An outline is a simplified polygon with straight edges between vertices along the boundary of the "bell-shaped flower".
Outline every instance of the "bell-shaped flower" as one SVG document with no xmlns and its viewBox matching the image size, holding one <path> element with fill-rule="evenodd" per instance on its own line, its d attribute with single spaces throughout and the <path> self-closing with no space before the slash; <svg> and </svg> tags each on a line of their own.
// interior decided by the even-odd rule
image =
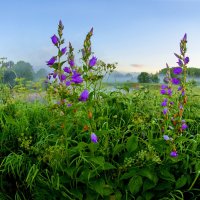
<svg viewBox="0 0 200 200">
<path fill-rule="evenodd" d="M 93 56 L 89 61 L 89 66 L 92 67 L 96 65 L 97 59 L 97 58 Z"/>
<path fill-rule="evenodd" d="M 53 44 L 56 45 L 57 45 L 59 40 L 57 36 L 54 34 L 51 38 Z"/>
<path fill-rule="evenodd" d="M 91 140 L 93 143 L 97 143 L 98 142 L 98 138 L 95 133 L 92 133 L 91 136 Z"/>
<path fill-rule="evenodd" d="M 89 97 L 89 92 L 86 88 L 81 94 L 79 98 L 79 101 L 87 101 L 87 100 Z"/>
</svg>

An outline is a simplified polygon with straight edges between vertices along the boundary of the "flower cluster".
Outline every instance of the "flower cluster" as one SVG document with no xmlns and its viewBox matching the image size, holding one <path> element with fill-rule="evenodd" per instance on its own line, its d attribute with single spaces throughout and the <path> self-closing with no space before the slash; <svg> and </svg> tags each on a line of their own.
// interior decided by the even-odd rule
<svg viewBox="0 0 200 200">
<path fill-rule="evenodd" d="M 167 64 L 167 74 L 165 80 L 168 83 L 166 84 L 161 85 L 160 94 L 164 95 L 165 97 L 162 102 L 160 106 L 164 107 L 162 112 L 164 116 L 164 121 L 166 125 L 163 129 L 163 131 L 168 131 L 169 128 L 172 127 L 173 133 L 172 131 L 169 133 L 174 134 L 175 132 L 180 133 L 181 133 L 188 127 L 184 119 L 183 121 L 182 119 L 184 107 L 187 101 L 186 92 L 186 77 L 187 65 L 189 62 L 189 57 L 185 56 L 187 48 L 186 47 L 187 39 L 187 35 L 185 34 L 180 43 L 180 55 L 179 55 L 175 53 L 175 55 L 178 59 L 177 64 L 179 65 L 176 67 L 172 68 L 172 71 Z M 173 142 L 172 143 L 172 147 L 173 151 L 170 154 L 170 156 L 175 157 L 179 156 L 174 145 Z M 175 94 L 178 94 L 177 99 L 177 106 L 179 107 L 174 107 L 175 103 L 173 96 L 175 97 Z M 167 135 L 164 135 L 164 140 L 168 141 L 174 141 L 169 139 L 171 138 Z M 172 72 L 172 78 L 171 75 L 171 70 Z M 179 87 L 176 89 L 177 85 Z"/>
<path fill-rule="evenodd" d="M 57 49 L 57 55 L 51 57 L 47 64 L 54 71 L 49 74 L 47 78 L 50 85 L 49 90 L 50 93 L 55 95 L 56 99 L 59 99 L 55 105 L 61 109 L 63 114 L 63 111 L 74 105 L 75 106 L 74 102 L 86 102 L 89 98 L 90 94 L 89 90 L 91 82 L 89 84 L 90 79 L 88 77 L 93 75 L 93 73 L 96 69 L 97 59 L 91 51 L 91 37 L 93 34 L 93 27 L 86 36 L 86 39 L 84 40 L 83 49 L 81 50 L 82 54 L 82 66 L 78 66 L 75 61 L 74 50 L 70 41 L 68 46 L 64 46 L 63 31 L 64 27 L 61 21 L 59 21 L 58 28 L 58 35 L 54 34 L 51 38 L 52 43 Z M 96 143 L 98 142 L 98 138 L 95 133 L 91 133 L 90 140 L 91 138 L 91 142 Z M 92 113 L 89 114 L 90 118 L 92 118 Z M 77 112 L 77 108 L 72 111 Z"/>
<path fill-rule="evenodd" d="M 68 48 L 66 46 L 62 47 L 64 43 L 64 39 L 62 38 L 64 26 L 60 20 L 58 27 L 58 35 L 54 34 L 51 38 L 53 44 L 57 49 L 59 53 L 55 56 L 51 57 L 49 61 L 46 62 L 48 66 L 53 69 L 53 72 L 48 75 L 48 79 L 50 84 L 54 83 L 55 87 L 54 91 L 58 91 L 58 95 L 60 96 L 61 102 L 65 102 L 71 105 L 72 100 L 69 101 L 70 95 L 73 96 L 74 101 L 75 90 L 77 94 L 77 92 L 82 90 L 82 94 L 78 95 L 77 100 L 82 101 L 86 101 L 89 97 L 89 91 L 85 88 L 87 88 L 87 84 L 83 84 L 87 81 L 82 77 L 87 77 L 87 72 L 95 66 L 97 62 L 97 58 L 94 56 L 92 56 L 91 49 L 91 43 L 90 39 L 93 34 L 93 27 L 88 34 L 84 42 L 84 47 L 82 50 L 83 55 L 82 60 L 85 62 L 82 68 L 77 66 L 75 62 L 74 54 L 73 52 L 74 50 L 70 42 Z M 68 56 L 65 60 L 64 56 Z M 62 100 L 68 99 L 68 101 L 64 101 Z"/>
</svg>

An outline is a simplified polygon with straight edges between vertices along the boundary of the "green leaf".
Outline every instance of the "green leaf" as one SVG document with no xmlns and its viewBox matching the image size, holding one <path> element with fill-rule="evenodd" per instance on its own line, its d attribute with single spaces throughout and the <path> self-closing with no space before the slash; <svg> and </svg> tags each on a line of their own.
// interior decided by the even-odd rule
<svg viewBox="0 0 200 200">
<path fill-rule="evenodd" d="M 134 135 L 133 135 L 129 137 L 126 144 L 126 148 L 129 153 L 130 153 L 136 150 L 138 146 L 138 137 Z"/>
<path fill-rule="evenodd" d="M 97 192 L 98 193 L 102 196 L 107 196 L 112 194 L 113 192 L 113 188 L 109 185 L 104 183 L 106 182 L 102 179 L 98 179 L 100 180 L 97 180 L 93 182 L 91 182 L 91 184 L 90 188 Z"/>
<path fill-rule="evenodd" d="M 155 172 L 148 168 L 144 168 L 139 171 L 139 175 L 140 175 L 147 178 L 153 182 L 155 185 L 157 183 L 158 179 L 158 178 Z"/>
<path fill-rule="evenodd" d="M 81 174 L 78 179 L 82 182 L 88 182 L 90 179 L 91 178 L 95 177 L 97 174 L 98 176 L 98 174 L 97 170 L 92 170 L 85 168 L 87 169 L 83 169 L 83 172 L 82 170 Z"/>
<path fill-rule="evenodd" d="M 176 189 L 183 187 L 187 182 L 187 177 L 184 175 L 182 175 L 176 182 Z"/>
<path fill-rule="evenodd" d="M 154 197 L 154 193 L 153 193 L 149 191 L 144 193 L 143 194 L 143 195 L 145 199 L 146 200 L 150 200 Z"/>
<path fill-rule="evenodd" d="M 119 144 L 115 145 L 115 147 L 113 149 L 113 156 L 114 156 L 118 154 L 122 151 L 124 150 L 124 144 Z"/>
<path fill-rule="evenodd" d="M 148 179 L 146 179 L 143 184 L 143 192 L 144 192 L 151 189 L 155 187 L 157 185 L 155 183 Z"/>
<path fill-rule="evenodd" d="M 175 178 L 173 174 L 171 174 L 168 170 L 164 168 L 160 168 L 160 177 L 161 179 L 173 182 L 175 182 Z"/>
<path fill-rule="evenodd" d="M 138 193 L 140 191 L 140 187 L 141 188 L 143 183 L 142 178 L 141 176 L 134 176 L 136 177 L 132 177 L 129 182 L 128 186 L 131 193 L 134 194 Z"/>
<path fill-rule="evenodd" d="M 103 167 L 103 171 L 104 170 L 116 169 L 117 168 L 108 162 L 105 162 Z"/>
<path fill-rule="evenodd" d="M 164 192 L 172 190 L 172 187 L 173 183 L 165 181 L 165 182 L 157 184 L 155 188 L 153 189 L 160 191 L 166 191 Z"/>
<path fill-rule="evenodd" d="M 132 169 L 127 173 L 123 174 L 120 179 L 121 180 L 128 179 L 136 175 L 137 171 L 136 169 Z"/>
<path fill-rule="evenodd" d="M 76 197 L 76 199 L 82 200 L 83 199 L 83 195 L 79 190 L 75 189 L 70 189 L 70 192 L 74 195 L 72 196 Z"/>
<path fill-rule="evenodd" d="M 105 161 L 104 157 L 100 156 L 98 157 L 92 157 L 87 160 L 89 160 L 95 163 L 96 164 L 101 165 L 99 166 L 104 166 Z"/>
</svg>

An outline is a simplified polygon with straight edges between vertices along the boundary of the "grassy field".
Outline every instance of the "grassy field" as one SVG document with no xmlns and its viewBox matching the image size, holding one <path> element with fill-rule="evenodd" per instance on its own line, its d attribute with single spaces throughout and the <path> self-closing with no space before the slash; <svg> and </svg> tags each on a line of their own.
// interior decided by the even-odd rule
<svg viewBox="0 0 200 200">
<path fill-rule="evenodd" d="M 139 200 L 158 199 L 198 199 L 199 194 L 200 154 L 200 104 L 199 87 L 191 87 L 188 91 L 188 101 L 184 109 L 184 118 L 188 126 L 186 130 L 178 135 L 174 134 L 172 129 L 162 130 L 162 112 L 161 103 L 163 98 L 160 94 L 160 85 L 139 85 L 133 90 L 126 89 L 109 92 L 99 92 L 94 100 L 91 95 L 87 102 L 80 102 L 69 107 L 63 104 L 56 104 L 53 100 L 48 98 L 45 104 L 39 101 L 21 101 L 21 98 L 13 98 L 9 91 L 6 98 L 0 106 L 0 172 L 0 199 L 78 199 L 135 199 Z M 172 136 L 179 156 L 175 157 L 170 156 L 171 149 L 170 142 L 163 139 L 166 134 Z M 90 137 L 92 132 L 99 138 L 97 143 L 92 142 Z"/>
</svg>

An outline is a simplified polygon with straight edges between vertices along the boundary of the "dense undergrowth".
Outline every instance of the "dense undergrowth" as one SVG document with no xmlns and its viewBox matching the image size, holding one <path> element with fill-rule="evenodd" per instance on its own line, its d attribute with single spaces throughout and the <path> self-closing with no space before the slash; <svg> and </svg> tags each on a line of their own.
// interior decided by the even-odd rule
<svg viewBox="0 0 200 200">
<path fill-rule="evenodd" d="M 96 106 L 91 107 L 90 102 L 82 103 L 66 108 L 62 113 L 52 105 L 47 106 L 39 102 L 31 103 L 24 103 L 11 100 L 1 106 L 0 123 L 1 133 L 0 138 L 1 144 L 0 148 L 1 176 L 1 199 L 135 199 L 184 199 L 197 199 L 199 194 L 200 152 L 200 103 L 199 97 L 191 95 L 190 100 L 185 111 L 184 116 L 189 127 L 185 133 L 176 140 L 177 149 L 179 156 L 175 158 L 169 156 L 170 150 L 167 142 L 163 140 L 160 122 L 161 113 L 160 108 L 159 94 L 155 95 L 156 90 L 145 89 L 143 90 L 135 90 L 130 93 L 112 92 L 108 94 L 102 93 L 101 100 L 96 102 Z M 99 139 L 97 143 L 92 143 L 89 136 L 91 132 L 95 132 Z"/>
<path fill-rule="evenodd" d="M 63 26 L 60 21 L 58 31 L 59 39 L 56 35 L 52 36 L 52 42 L 58 49 L 58 55 L 51 58 L 47 63 L 54 70 L 47 79 L 55 78 L 49 84 L 46 95 L 42 97 L 44 101 L 37 101 L 33 102 L 23 101 L 18 96 L 23 92 L 13 93 L 6 85 L 1 85 L 0 124 L 0 200 L 14 199 L 19 200 L 41 200 L 45 199 L 54 200 L 75 199 L 98 200 L 102 199 L 115 200 L 126 200 L 133 199 L 140 200 L 199 199 L 200 152 L 200 98 L 198 94 L 199 88 L 190 86 L 183 81 L 181 88 L 181 97 L 176 93 L 171 97 L 172 90 L 177 91 L 177 85 L 161 85 L 163 95 L 174 101 L 173 105 L 178 105 L 178 114 L 174 116 L 173 120 L 169 117 L 176 107 L 166 103 L 168 101 L 159 93 L 160 85 L 146 85 L 142 86 L 138 85 L 133 91 L 126 87 L 113 92 L 105 91 L 101 88 L 102 71 L 111 72 L 115 65 L 107 65 L 101 61 L 97 63 L 97 58 L 92 56 L 90 39 L 93 29 L 88 33 L 84 42 L 83 57 L 83 68 L 78 68 L 74 63 L 73 49 L 70 43 L 67 60 L 61 61 L 61 57 L 66 53 L 66 49 L 60 47 L 64 42 L 62 35 Z M 186 57 L 179 57 L 184 60 L 185 64 L 179 62 L 179 66 L 186 70 Z M 62 68 L 63 63 L 68 63 L 69 67 Z M 183 123 L 181 130 L 178 123 Z M 186 100 L 185 91 L 187 94 L 187 105 Z M 178 124 L 172 127 L 174 122 Z"/>
</svg>

